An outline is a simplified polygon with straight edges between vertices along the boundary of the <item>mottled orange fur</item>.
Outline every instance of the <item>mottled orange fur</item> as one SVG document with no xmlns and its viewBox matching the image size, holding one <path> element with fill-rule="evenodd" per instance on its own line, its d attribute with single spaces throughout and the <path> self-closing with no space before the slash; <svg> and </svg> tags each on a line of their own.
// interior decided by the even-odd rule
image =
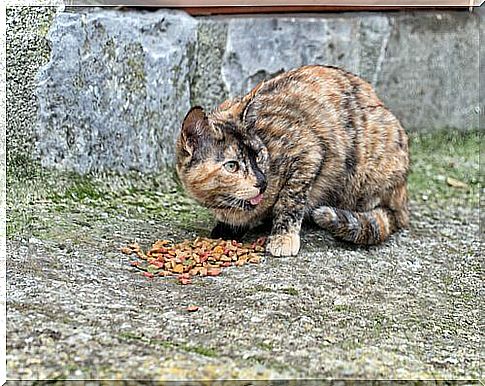
<svg viewBox="0 0 485 386">
<path fill-rule="evenodd" d="M 407 226 L 409 221 L 406 185 L 409 164 L 407 135 L 395 116 L 382 104 L 369 84 L 357 76 L 338 68 L 319 66 L 305 66 L 282 74 L 259 84 L 246 96 L 226 101 L 215 111 L 207 116 L 201 108 L 193 108 L 186 117 L 177 145 L 177 171 L 186 189 L 201 203 L 212 209 L 219 222 L 212 236 L 237 236 L 263 219 L 271 218 L 273 227 L 268 248 L 273 255 L 295 255 L 300 247 L 299 234 L 303 218 L 307 216 L 339 238 L 359 244 L 373 244 L 381 242 L 397 229 Z"/>
</svg>

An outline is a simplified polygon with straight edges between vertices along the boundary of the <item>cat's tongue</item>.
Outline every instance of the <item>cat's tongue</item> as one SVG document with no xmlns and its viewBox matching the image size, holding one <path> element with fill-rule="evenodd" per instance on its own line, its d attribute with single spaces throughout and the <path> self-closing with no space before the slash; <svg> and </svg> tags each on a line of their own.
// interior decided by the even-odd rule
<svg viewBox="0 0 485 386">
<path fill-rule="evenodd" d="M 263 194 L 258 194 L 258 195 L 250 199 L 250 203 L 253 205 L 258 205 L 263 199 Z"/>
</svg>

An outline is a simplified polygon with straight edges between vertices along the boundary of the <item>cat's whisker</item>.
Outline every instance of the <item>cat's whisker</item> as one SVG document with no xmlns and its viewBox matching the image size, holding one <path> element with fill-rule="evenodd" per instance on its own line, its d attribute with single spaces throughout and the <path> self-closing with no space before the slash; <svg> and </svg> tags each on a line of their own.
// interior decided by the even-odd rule
<svg viewBox="0 0 485 386">
<path fill-rule="evenodd" d="M 244 202 L 240 199 L 233 197 L 225 197 L 223 196 L 217 201 L 213 204 L 208 204 L 207 207 L 213 209 L 226 209 L 229 211 L 236 211 L 236 209 L 240 207 L 242 202 L 242 209 L 244 206 Z"/>
</svg>

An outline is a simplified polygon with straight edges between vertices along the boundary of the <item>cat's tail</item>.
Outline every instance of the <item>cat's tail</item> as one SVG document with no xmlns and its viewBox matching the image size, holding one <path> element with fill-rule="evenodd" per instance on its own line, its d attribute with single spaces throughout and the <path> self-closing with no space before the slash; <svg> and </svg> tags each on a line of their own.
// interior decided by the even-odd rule
<svg viewBox="0 0 485 386">
<path fill-rule="evenodd" d="M 316 224 L 327 230 L 334 236 L 340 239 L 358 244 L 370 245 L 380 243 L 384 241 L 395 231 L 408 225 L 408 214 L 406 208 L 399 211 L 383 208 L 378 208 L 365 212 L 355 212 L 343 209 L 325 206 L 316 208 L 312 212 L 312 217 Z"/>
</svg>

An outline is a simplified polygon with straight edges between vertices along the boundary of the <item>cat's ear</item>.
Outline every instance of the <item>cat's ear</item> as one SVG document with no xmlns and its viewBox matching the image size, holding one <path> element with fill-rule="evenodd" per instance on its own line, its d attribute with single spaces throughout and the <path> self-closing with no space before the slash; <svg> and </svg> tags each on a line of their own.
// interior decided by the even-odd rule
<svg viewBox="0 0 485 386">
<path fill-rule="evenodd" d="M 207 134 L 209 129 L 208 119 L 203 109 L 199 106 L 194 106 L 196 107 L 192 107 L 185 117 L 182 125 L 182 129 L 180 134 L 180 138 L 181 144 L 184 150 L 190 155 L 192 155 L 195 147 L 199 138 L 200 138 Z"/>
</svg>

